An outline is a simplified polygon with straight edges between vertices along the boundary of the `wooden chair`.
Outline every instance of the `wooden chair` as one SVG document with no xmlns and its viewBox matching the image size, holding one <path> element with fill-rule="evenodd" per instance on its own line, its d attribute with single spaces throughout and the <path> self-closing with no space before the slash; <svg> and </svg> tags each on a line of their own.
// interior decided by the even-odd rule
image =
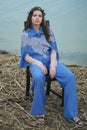
<svg viewBox="0 0 87 130">
<path fill-rule="evenodd" d="M 64 104 L 64 90 L 63 88 L 61 93 L 60 93 L 56 91 L 51 88 L 51 83 L 54 81 L 56 81 L 55 77 L 54 79 L 50 79 L 50 76 L 48 75 L 46 75 L 46 83 L 47 81 L 46 90 L 46 95 L 49 95 L 51 91 L 54 95 L 55 95 L 61 98 L 62 100 L 62 107 Z M 29 71 L 29 67 L 27 67 L 26 70 L 26 96 L 30 96 L 31 99 L 33 99 L 33 98 L 30 92 L 30 78 L 32 78 L 32 77 Z M 49 27 L 49 21 L 47 20 L 46 22 Z M 24 27 L 26 23 L 27 22 L 24 22 Z"/>
</svg>

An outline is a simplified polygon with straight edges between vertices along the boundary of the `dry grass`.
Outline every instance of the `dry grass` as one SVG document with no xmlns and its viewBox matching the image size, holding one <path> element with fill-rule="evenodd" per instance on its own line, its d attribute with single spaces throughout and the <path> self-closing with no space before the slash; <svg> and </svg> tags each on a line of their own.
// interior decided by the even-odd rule
<svg viewBox="0 0 87 130">
<path fill-rule="evenodd" d="M 79 108 L 79 114 L 80 118 L 84 119 L 84 121 L 86 125 L 84 128 L 80 128 L 76 126 L 75 126 L 70 122 L 66 120 L 62 117 L 63 112 L 63 108 L 61 106 L 61 99 L 52 94 L 51 93 L 49 97 L 47 97 L 46 104 L 46 112 L 45 123 L 43 124 L 39 124 L 36 119 L 29 115 L 29 110 L 31 106 L 31 102 L 29 98 L 27 97 L 25 97 L 25 88 L 26 74 L 25 69 L 19 69 L 18 66 L 19 57 L 17 55 L 11 54 L 7 53 L 9 54 L 0 54 L 0 130 L 81 130 L 79 129 L 87 130 L 87 67 L 75 66 L 67 66 L 75 73 L 77 80 L 77 84 Z M 54 89 L 58 89 L 59 88 L 61 92 L 61 90 L 58 86 L 60 85 L 53 81 L 52 86 Z M 35 122 L 36 126 L 35 127 L 31 127 L 31 123 L 34 122 Z"/>
</svg>

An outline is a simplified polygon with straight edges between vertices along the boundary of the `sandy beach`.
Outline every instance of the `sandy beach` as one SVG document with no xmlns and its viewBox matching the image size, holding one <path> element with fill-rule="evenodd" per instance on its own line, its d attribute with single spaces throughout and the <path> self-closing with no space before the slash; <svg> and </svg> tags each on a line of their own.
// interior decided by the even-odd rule
<svg viewBox="0 0 87 130">
<path fill-rule="evenodd" d="M 26 83 L 26 69 L 24 68 L 22 69 L 18 68 L 18 66 L 19 56 L 14 54 L 3 51 L 0 51 L 0 130 L 87 130 L 87 67 L 80 66 L 74 65 L 67 65 L 67 66 L 71 71 L 75 73 L 76 77 L 77 87 L 78 100 L 79 108 L 79 117 L 84 121 L 85 125 L 83 128 L 80 128 L 76 126 L 71 122 L 63 118 L 63 108 L 61 105 L 61 99 L 53 94 L 51 92 L 50 95 L 47 97 L 46 102 L 46 112 L 45 123 L 42 124 L 38 123 L 36 119 L 31 117 L 29 114 L 29 110 L 31 106 L 31 101 L 28 96 L 27 98 L 25 95 Z M 56 82 L 52 82 L 52 86 L 51 87 L 57 91 L 58 89 L 61 93 L 61 90 L 60 85 Z M 36 126 L 32 128 L 31 125 L 32 122 L 34 122 Z"/>
</svg>

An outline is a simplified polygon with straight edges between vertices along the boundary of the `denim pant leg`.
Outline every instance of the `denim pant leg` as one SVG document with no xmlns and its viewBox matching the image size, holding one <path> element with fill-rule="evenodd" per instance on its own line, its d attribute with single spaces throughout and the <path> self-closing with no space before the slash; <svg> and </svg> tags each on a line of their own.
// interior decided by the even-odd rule
<svg viewBox="0 0 87 130">
<path fill-rule="evenodd" d="M 64 89 L 64 117 L 68 119 L 71 119 L 77 116 L 78 112 L 78 106 L 77 97 L 76 86 L 76 82 L 75 75 L 66 67 L 62 64 L 60 63 L 58 63 L 56 69 L 57 73 L 56 71 L 56 78 Z"/>
<path fill-rule="evenodd" d="M 30 110 L 31 115 L 38 115 L 46 113 L 45 112 L 45 104 L 46 96 L 44 88 L 45 84 L 45 76 L 41 69 L 37 66 L 35 65 L 31 65 L 30 70 L 30 71 L 32 75 L 32 89 L 34 93 L 33 102 L 32 103 L 31 112 Z"/>
</svg>

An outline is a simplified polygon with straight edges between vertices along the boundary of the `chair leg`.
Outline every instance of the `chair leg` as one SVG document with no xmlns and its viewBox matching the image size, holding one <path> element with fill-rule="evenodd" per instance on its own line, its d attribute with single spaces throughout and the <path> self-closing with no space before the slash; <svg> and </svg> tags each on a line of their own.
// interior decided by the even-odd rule
<svg viewBox="0 0 87 130">
<path fill-rule="evenodd" d="M 29 71 L 29 67 L 27 67 L 26 72 L 26 96 L 29 96 L 30 86 L 30 78 Z"/>
<path fill-rule="evenodd" d="M 62 106 L 64 106 L 64 88 L 62 88 Z"/>
<path fill-rule="evenodd" d="M 48 97 L 50 93 L 51 83 L 50 78 L 48 78 L 47 80 L 47 84 L 46 88 L 47 86 L 46 90 L 46 94 Z"/>
</svg>

